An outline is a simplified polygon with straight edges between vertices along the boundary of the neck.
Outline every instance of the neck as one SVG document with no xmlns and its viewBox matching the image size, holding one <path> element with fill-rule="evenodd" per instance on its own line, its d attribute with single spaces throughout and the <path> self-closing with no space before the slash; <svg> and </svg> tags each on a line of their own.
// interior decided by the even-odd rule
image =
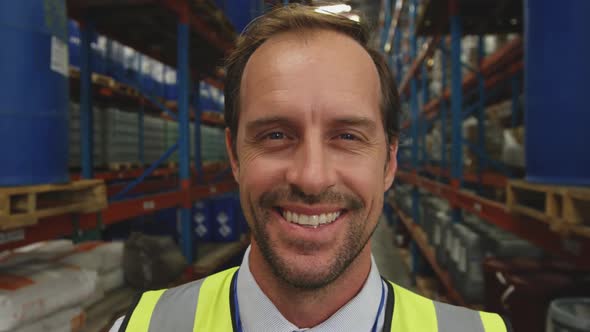
<svg viewBox="0 0 590 332">
<path fill-rule="evenodd" d="M 367 280 L 371 267 L 370 241 L 346 270 L 333 282 L 321 289 L 315 290 L 304 290 L 292 287 L 276 276 L 262 255 L 254 240 L 253 240 L 249 258 L 249 267 L 254 278 L 261 289 L 286 319 L 299 328 L 310 328 L 319 325 L 330 317 L 358 294 Z"/>
</svg>

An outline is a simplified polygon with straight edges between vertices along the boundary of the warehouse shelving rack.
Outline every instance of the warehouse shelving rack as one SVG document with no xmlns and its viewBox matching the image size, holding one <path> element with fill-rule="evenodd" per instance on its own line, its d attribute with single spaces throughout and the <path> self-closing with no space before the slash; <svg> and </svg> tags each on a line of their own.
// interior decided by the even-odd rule
<svg viewBox="0 0 590 332">
<path fill-rule="evenodd" d="M 452 284 L 447 272 L 440 268 L 432 256 L 432 250 L 426 240 L 418 219 L 420 194 L 419 188 L 448 201 L 453 209 L 454 221 L 460 220 L 461 211 L 468 211 L 501 228 L 529 241 L 550 253 L 554 254 L 580 266 L 590 266 L 590 239 L 574 234 L 563 234 L 553 231 L 548 223 L 528 217 L 511 214 L 505 204 L 480 196 L 480 190 L 485 187 L 504 189 L 512 174 L 500 165 L 497 170 L 489 171 L 484 165 L 498 166 L 485 155 L 484 142 L 485 128 L 483 124 L 485 106 L 494 101 L 511 99 L 512 109 L 512 126 L 516 125 L 520 115 L 519 98 L 522 88 L 523 56 L 523 42 L 521 38 L 515 38 L 492 54 L 486 56 L 483 51 L 483 34 L 517 32 L 522 30 L 522 1 L 481 1 L 473 2 L 458 0 L 422 0 L 422 11 L 418 14 L 419 0 L 384 0 L 385 19 L 381 28 L 389 33 L 381 35 L 380 46 L 388 58 L 398 83 L 401 99 L 410 103 L 410 117 L 402 123 L 402 136 L 411 138 L 411 146 L 401 148 L 411 148 L 411 161 L 400 160 L 400 170 L 397 174 L 398 181 L 412 185 L 412 213 L 409 217 L 392 203 L 393 209 L 412 237 L 410 248 L 413 261 L 421 261 L 425 258 L 445 287 L 452 302 L 459 304 L 466 304 Z M 451 125 L 452 143 L 451 156 L 447 156 L 444 147 L 440 164 L 428 163 L 424 140 L 428 129 L 433 121 L 441 121 L 442 129 Z M 474 115 L 478 118 L 479 146 L 469 146 L 479 157 L 479 167 L 475 173 L 463 171 L 463 145 L 467 143 L 462 136 L 462 122 L 467 115 Z M 442 70 L 442 89 L 438 96 L 429 99 L 427 88 L 427 72 L 425 62 L 437 48 L 441 50 Z M 474 69 L 461 62 L 461 37 L 468 34 L 480 35 L 478 47 L 479 66 Z M 409 29 L 409 55 L 401 52 L 402 24 L 407 24 Z M 451 87 L 446 86 L 447 69 L 445 64 L 449 55 L 451 62 Z M 404 60 L 411 64 L 405 73 L 402 65 Z M 424 35 L 419 52 L 418 46 L 419 34 Z M 468 68 L 470 73 L 462 77 L 462 67 Z M 446 140 L 445 130 L 441 130 L 443 145 Z M 418 94 L 421 88 L 423 92 L 421 101 Z M 417 273 L 413 264 L 412 273 Z"/>
<path fill-rule="evenodd" d="M 182 252 L 190 263 L 194 260 L 191 219 L 190 214 L 193 201 L 235 190 L 237 186 L 229 174 L 227 165 L 208 165 L 203 167 L 200 158 L 200 123 L 222 126 L 223 122 L 219 116 L 200 114 L 196 107 L 191 110 L 190 103 L 191 81 L 204 79 L 209 83 L 221 87 L 221 77 L 217 68 L 224 56 L 232 49 L 235 38 L 235 31 L 213 19 L 222 13 L 199 13 L 200 2 L 188 0 L 111 0 L 105 1 L 67 0 L 69 16 L 81 23 L 81 63 L 78 77 L 71 78 L 72 93 L 79 92 L 81 109 L 80 115 L 81 127 L 82 160 L 80 173 L 71 173 L 72 180 L 95 178 L 113 182 L 108 186 L 109 206 L 99 214 L 68 215 L 45 218 L 31 227 L 0 233 L 0 251 L 14 248 L 34 242 L 67 236 L 80 236 L 84 231 L 99 230 L 105 226 L 168 208 L 179 207 L 182 226 L 181 238 Z M 93 166 L 92 104 L 94 98 L 105 98 L 110 101 L 137 105 L 140 123 L 142 123 L 144 112 L 165 111 L 168 118 L 176 118 L 179 124 L 179 142 L 168 149 L 162 158 L 149 167 L 117 171 L 94 171 Z M 92 80 L 90 42 L 95 31 L 114 39 L 177 69 L 178 77 L 178 100 L 165 102 L 144 94 L 102 86 Z M 177 168 L 157 168 L 175 149 L 179 149 L 179 164 Z M 190 163 L 189 124 L 192 118 L 195 125 L 195 158 L 193 168 Z M 139 197 L 125 198 L 126 194 L 145 194 Z M 140 125 L 140 147 L 143 139 Z"/>
</svg>

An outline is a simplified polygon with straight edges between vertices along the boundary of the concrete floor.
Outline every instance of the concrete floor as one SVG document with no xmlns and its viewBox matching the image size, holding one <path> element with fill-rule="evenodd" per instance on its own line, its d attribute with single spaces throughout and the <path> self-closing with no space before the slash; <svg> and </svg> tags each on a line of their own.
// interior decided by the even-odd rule
<svg viewBox="0 0 590 332">
<path fill-rule="evenodd" d="M 409 273 L 402 260 L 397 248 L 393 245 L 394 233 L 384 216 L 382 216 L 379 221 L 377 228 L 373 235 L 372 242 L 371 241 L 373 255 L 380 272 L 383 277 L 407 289 L 413 289 Z"/>
</svg>

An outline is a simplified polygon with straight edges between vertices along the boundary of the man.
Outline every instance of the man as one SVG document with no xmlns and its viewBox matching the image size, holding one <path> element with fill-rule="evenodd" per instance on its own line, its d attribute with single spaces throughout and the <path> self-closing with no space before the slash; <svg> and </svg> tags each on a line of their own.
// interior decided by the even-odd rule
<svg viewBox="0 0 590 332">
<path fill-rule="evenodd" d="M 177 288 L 144 293 L 125 319 L 118 322 L 122 331 L 378 331 L 506 332 L 505 323 L 498 315 L 473 311 L 428 300 L 381 278 L 371 255 L 370 239 L 383 208 L 383 194 L 392 184 L 396 169 L 399 104 L 395 84 L 383 58 L 368 46 L 367 31 L 357 23 L 338 16 L 315 12 L 311 7 L 292 5 L 271 12 L 253 22 L 245 31 L 228 63 L 226 89 L 226 144 L 234 176 L 239 185 L 242 208 L 252 231 L 252 241 L 241 266 Z"/>
</svg>

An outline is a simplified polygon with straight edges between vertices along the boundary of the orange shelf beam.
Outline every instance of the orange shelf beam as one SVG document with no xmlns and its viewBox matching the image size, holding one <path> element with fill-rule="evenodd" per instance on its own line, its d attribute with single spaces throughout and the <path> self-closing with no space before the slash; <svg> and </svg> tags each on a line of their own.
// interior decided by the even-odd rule
<svg viewBox="0 0 590 332">
<path fill-rule="evenodd" d="M 102 224 L 107 225 L 113 224 L 160 210 L 179 206 L 184 203 L 187 196 L 191 202 L 211 196 L 233 191 L 237 189 L 237 185 L 232 179 L 228 179 L 223 182 L 193 187 L 186 190 L 181 190 L 144 196 L 117 202 L 112 202 L 102 213 Z M 0 243 L 0 251 L 11 249 L 35 242 L 68 236 L 74 233 L 73 214 L 43 218 L 36 225 L 4 233 L 14 233 L 13 239 Z M 80 230 L 88 230 L 96 228 L 98 224 L 97 214 L 80 214 L 79 223 Z"/>
<path fill-rule="evenodd" d="M 524 69 L 524 64 L 522 59 L 523 55 L 523 42 L 521 38 L 516 38 L 510 42 L 493 54 L 487 57 L 483 60 L 479 69 L 484 76 L 486 76 L 485 83 L 485 89 L 491 89 L 501 82 L 506 80 Z M 425 114 L 427 119 L 432 119 L 438 114 L 441 101 L 449 101 L 451 92 L 448 87 L 440 97 L 433 99 L 424 106 L 422 113 Z M 470 72 L 463 80 L 462 86 L 464 91 L 476 86 L 478 78 L 476 73 Z M 402 124 L 402 129 L 406 129 L 410 127 L 410 121 L 408 120 Z"/>
<path fill-rule="evenodd" d="M 436 49 L 440 41 L 440 36 L 430 38 L 423 44 L 421 53 L 419 55 L 413 62 L 409 70 L 406 74 L 402 80 L 399 88 L 400 94 L 407 94 L 409 89 L 409 84 L 410 80 L 416 76 L 418 70 L 422 64 Z"/>
</svg>

